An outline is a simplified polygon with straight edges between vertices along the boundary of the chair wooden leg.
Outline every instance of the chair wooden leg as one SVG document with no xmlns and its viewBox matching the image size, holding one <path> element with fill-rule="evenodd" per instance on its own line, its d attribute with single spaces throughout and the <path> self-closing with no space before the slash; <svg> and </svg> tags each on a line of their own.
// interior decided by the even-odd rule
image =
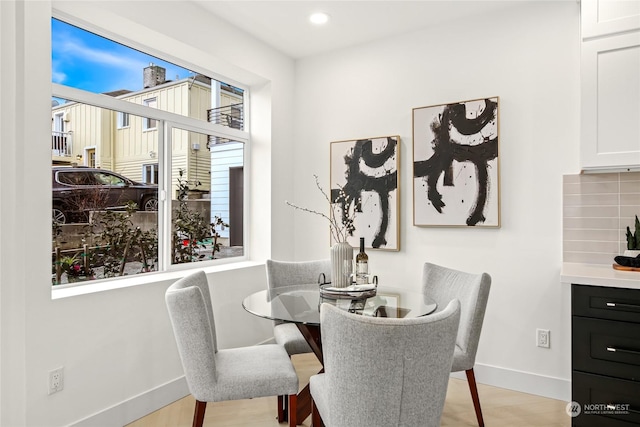
<svg viewBox="0 0 640 427">
<path fill-rule="evenodd" d="M 315 403 L 312 398 L 312 422 L 311 427 L 324 427 L 324 425 L 319 412 Z"/>
<path fill-rule="evenodd" d="M 289 402 L 288 407 L 289 415 L 288 413 L 289 423 L 289 427 L 296 427 L 297 425 L 297 394 L 291 394 L 293 395 L 289 395 Z M 302 419 L 301 422 L 303 421 Z"/>
<path fill-rule="evenodd" d="M 280 394 L 277 398 L 278 412 L 278 423 L 282 423 L 288 420 L 288 400 L 285 396 L 281 395 Z"/>
<path fill-rule="evenodd" d="M 194 412 L 193 427 L 202 427 L 203 425 L 204 417 L 207 403 L 206 402 L 198 401 L 196 399 L 196 403 Z"/>
<path fill-rule="evenodd" d="M 282 423 L 288 420 L 288 401 L 287 396 L 283 395 L 279 395 L 277 405 L 278 403 L 278 423 Z M 289 353 L 289 359 L 291 359 L 291 355 Z"/>
<path fill-rule="evenodd" d="M 467 378 L 472 398 L 477 418 L 479 427 L 484 427 L 484 423 L 482 414 L 477 387 L 474 373 L 473 368 L 465 371 Z"/>
</svg>

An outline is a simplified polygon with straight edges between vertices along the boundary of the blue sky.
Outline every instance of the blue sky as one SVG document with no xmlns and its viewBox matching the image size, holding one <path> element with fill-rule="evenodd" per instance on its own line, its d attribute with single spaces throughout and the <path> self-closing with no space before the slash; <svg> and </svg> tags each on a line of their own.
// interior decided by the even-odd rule
<svg viewBox="0 0 640 427">
<path fill-rule="evenodd" d="M 166 80 L 182 79 L 194 75 L 190 71 L 154 57 L 143 53 L 67 24 L 52 18 L 52 82 L 74 87 L 96 93 L 102 93 L 122 89 L 134 91 L 143 89 L 143 70 L 150 62 L 166 68 Z"/>
</svg>

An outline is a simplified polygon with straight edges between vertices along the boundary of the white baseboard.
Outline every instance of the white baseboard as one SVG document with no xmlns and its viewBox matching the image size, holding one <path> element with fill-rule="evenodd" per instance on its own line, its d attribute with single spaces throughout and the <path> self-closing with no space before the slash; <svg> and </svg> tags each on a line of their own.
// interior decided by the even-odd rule
<svg viewBox="0 0 640 427">
<path fill-rule="evenodd" d="M 571 399 L 571 380 L 547 376 L 488 365 L 476 364 L 474 368 L 476 383 L 489 385 L 512 390 L 536 395 L 569 402 Z M 452 377 L 458 378 L 466 380 L 466 376 L 464 372 L 451 373 Z"/>
<path fill-rule="evenodd" d="M 130 423 L 188 395 L 189 391 L 184 376 L 129 399 L 69 425 L 69 427 L 103 427 L 107 426 L 120 427 Z M 476 364 L 474 370 L 477 383 L 484 384 L 569 402 L 571 398 L 571 380 L 547 376 L 488 365 Z M 467 380 L 464 372 L 451 373 L 452 377 Z M 271 340 L 267 340 L 263 343 L 267 343 Z"/>
<path fill-rule="evenodd" d="M 186 378 L 183 376 L 181 377 L 133 397 L 73 423 L 69 424 L 68 427 L 103 427 L 107 426 L 120 427 L 126 425 L 184 397 L 189 394 Z M 269 344 L 276 343 L 272 337 L 258 344 Z"/>
<path fill-rule="evenodd" d="M 118 404 L 112 406 L 90 416 L 69 425 L 69 427 L 103 427 L 107 426 L 120 427 L 130 423 L 155 411 L 188 395 L 189 393 L 185 377 L 184 376 L 177 379 L 140 394 Z"/>
</svg>

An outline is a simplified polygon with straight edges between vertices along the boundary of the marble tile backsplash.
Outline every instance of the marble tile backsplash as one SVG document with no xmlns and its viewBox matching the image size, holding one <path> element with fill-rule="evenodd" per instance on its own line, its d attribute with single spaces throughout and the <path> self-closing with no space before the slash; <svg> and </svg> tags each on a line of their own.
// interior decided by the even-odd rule
<svg viewBox="0 0 640 427">
<path fill-rule="evenodd" d="M 593 264 L 612 264 L 615 256 L 623 253 L 626 248 L 625 232 L 627 226 L 634 228 L 635 215 L 640 216 L 640 172 L 630 172 L 626 173 L 616 173 L 563 175 L 563 261 Z"/>
</svg>

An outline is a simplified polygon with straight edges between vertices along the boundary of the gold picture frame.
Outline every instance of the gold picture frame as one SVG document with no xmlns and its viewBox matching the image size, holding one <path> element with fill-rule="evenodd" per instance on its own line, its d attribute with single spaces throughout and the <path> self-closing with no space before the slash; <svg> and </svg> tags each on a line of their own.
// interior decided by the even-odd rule
<svg viewBox="0 0 640 427">
<path fill-rule="evenodd" d="M 330 142 L 330 188 L 331 208 L 338 221 L 345 215 L 353 218 L 353 231 L 346 241 L 355 247 L 359 247 L 359 237 L 365 237 L 365 248 L 400 251 L 400 183 L 399 179 L 400 167 L 400 136 L 384 136 L 378 137 Z M 332 238 L 331 245 L 336 243 Z"/>
<path fill-rule="evenodd" d="M 499 97 L 484 98 L 417 108 L 413 108 L 413 222 L 415 226 L 455 226 L 500 227 L 499 131 Z"/>
</svg>

